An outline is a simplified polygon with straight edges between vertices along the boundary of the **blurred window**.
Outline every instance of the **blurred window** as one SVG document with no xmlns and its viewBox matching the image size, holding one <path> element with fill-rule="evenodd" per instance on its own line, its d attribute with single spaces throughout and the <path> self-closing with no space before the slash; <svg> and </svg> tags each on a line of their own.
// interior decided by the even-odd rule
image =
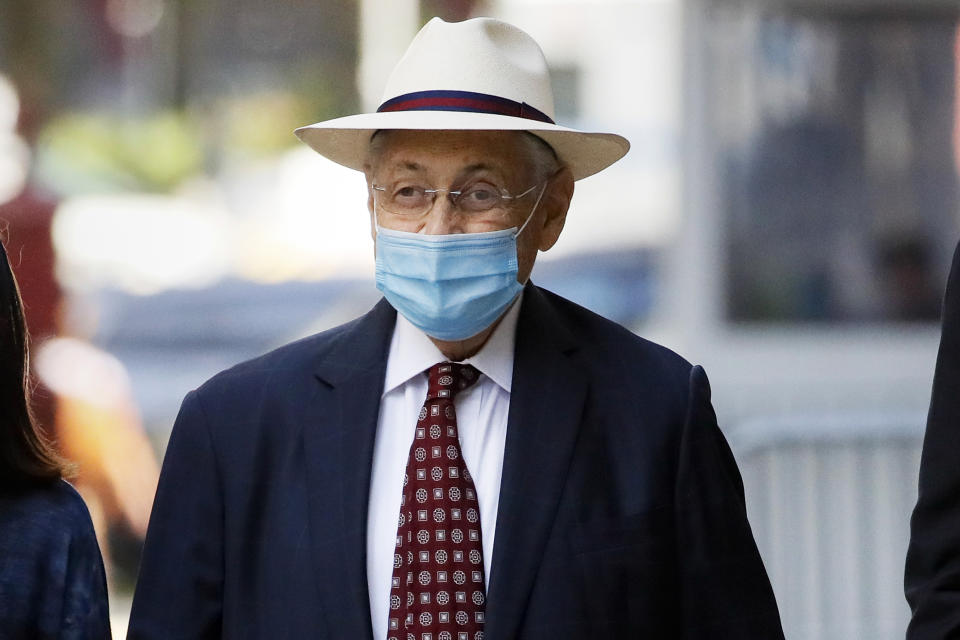
<svg viewBox="0 0 960 640">
<path fill-rule="evenodd" d="M 726 2 L 712 5 L 706 43 L 706 111 L 719 187 L 727 318 L 733 321 L 936 321 L 951 252 L 960 234 L 956 153 L 958 20 L 955 10 L 922 10 L 908 0 L 897 10 L 843 12 L 829 9 L 767 12 L 753 4 Z"/>
</svg>

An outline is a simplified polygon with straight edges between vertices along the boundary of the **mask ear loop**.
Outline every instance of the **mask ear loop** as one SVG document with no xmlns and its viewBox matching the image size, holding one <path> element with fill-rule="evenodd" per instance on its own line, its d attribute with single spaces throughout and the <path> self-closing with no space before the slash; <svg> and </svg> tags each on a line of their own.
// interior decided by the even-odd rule
<svg viewBox="0 0 960 640">
<path fill-rule="evenodd" d="M 379 236 L 380 227 L 379 224 L 377 210 L 378 211 L 376 190 L 371 187 L 373 204 L 371 215 L 372 215 L 375 228 L 375 235 Z"/>
<path fill-rule="evenodd" d="M 518 238 L 530 221 L 535 213 L 540 202 L 545 192 L 546 187 L 549 181 L 547 181 L 542 185 L 540 192 L 533 208 L 525 221 L 518 231 L 514 235 L 514 239 Z"/>
</svg>

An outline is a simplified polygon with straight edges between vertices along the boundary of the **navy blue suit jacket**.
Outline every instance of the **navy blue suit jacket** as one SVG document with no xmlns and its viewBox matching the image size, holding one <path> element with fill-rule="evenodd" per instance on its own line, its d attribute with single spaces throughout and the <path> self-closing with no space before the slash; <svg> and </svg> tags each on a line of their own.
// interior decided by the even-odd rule
<svg viewBox="0 0 960 640">
<path fill-rule="evenodd" d="M 715 420 L 704 370 L 564 299 L 529 284 L 518 321 L 514 373 L 494 552 L 488 593 L 486 639 L 629 638 L 781 639 L 782 635 L 776 604 L 747 521 L 739 471 Z M 144 551 L 130 625 L 131 639 L 266 638 L 366 639 L 372 637 L 366 571 L 366 522 L 373 444 L 395 311 L 383 300 L 366 316 L 223 372 L 186 397 L 169 442 Z"/>
</svg>

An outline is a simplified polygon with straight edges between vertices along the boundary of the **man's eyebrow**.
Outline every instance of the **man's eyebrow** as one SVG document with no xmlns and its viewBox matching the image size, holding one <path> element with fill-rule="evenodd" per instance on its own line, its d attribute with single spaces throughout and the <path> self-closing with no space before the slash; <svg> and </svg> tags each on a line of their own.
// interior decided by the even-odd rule
<svg viewBox="0 0 960 640">
<path fill-rule="evenodd" d="M 464 174 L 482 171 L 495 171 L 496 167 L 487 163 L 479 162 L 467 166 L 461 169 L 459 173 Z M 414 171 L 423 171 L 424 167 L 420 164 L 416 162 L 407 160 L 402 160 L 398 162 L 398 168 L 408 169 Z"/>
<path fill-rule="evenodd" d="M 496 171 L 495 167 L 489 164 L 480 162 L 482 163 L 476 163 L 463 168 L 459 173 L 464 174 L 471 173 L 481 171 Z"/>
<path fill-rule="evenodd" d="M 408 160 L 399 160 L 390 167 L 392 170 L 396 170 L 400 169 L 418 172 L 424 171 L 424 167 L 416 162 Z"/>
</svg>

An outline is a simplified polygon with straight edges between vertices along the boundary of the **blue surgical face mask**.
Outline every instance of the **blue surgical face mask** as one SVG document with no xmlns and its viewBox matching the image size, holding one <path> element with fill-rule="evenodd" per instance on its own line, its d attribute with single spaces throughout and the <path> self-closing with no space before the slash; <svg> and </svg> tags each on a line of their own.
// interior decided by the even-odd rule
<svg viewBox="0 0 960 640">
<path fill-rule="evenodd" d="M 376 285 L 394 308 L 415 326 L 436 339 L 448 341 L 462 340 L 476 335 L 492 324 L 516 298 L 523 286 L 518 280 L 517 238 L 532 217 L 545 189 L 545 184 L 530 214 L 522 226 L 491 232 L 437 235 L 429 235 L 385 229 L 376 222 Z"/>
</svg>

